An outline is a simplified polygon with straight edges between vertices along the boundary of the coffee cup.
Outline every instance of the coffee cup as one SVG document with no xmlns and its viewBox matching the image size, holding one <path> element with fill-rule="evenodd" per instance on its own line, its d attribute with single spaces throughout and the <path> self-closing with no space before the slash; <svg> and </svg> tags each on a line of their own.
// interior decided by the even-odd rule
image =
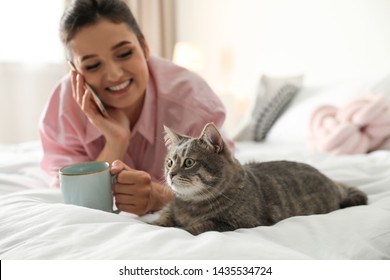
<svg viewBox="0 0 390 280">
<path fill-rule="evenodd" d="M 110 174 L 110 166 L 108 162 L 103 162 L 93 161 L 91 162 L 85 162 L 72 165 L 61 168 L 59 172 L 60 185 L 62 194 L 64 199 L 64 203 L 76 205 L 105 211 L 109 212 L 113 212 L 113 203 L 112 186 L 116 177 Z"/>
</svg>

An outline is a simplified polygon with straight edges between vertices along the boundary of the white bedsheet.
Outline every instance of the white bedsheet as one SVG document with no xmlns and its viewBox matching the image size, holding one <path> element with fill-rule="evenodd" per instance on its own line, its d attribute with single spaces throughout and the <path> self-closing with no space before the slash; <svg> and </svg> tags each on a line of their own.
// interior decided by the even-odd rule
<svg viewBox="0 0 390 280">
<path fill-rule="evenodd" d="M 313 165 L 334 179 L 358 186 L 369 195 L 369 205 L 349 208 L 322 215 L 289 218 L 271 227 L 259 227 L 251 229 L 240 229 L 233 232 L 207 232 L 195 237 L 181 229 L 152 226 L 142 221 L 151 217 L 138 218 L 127 214 L 115 214 L 64 204 L 59 190 L 49 188 L 48 178 L 39 168 L 41 153 L 39 144 L 34 142 L 17 145 L 0 146 L 0 259 L 7 259 L 390 259 L 390 151 L 379 151 L 366 155 L 344 156 L 335 156 L 320 154 L 313 154 L 285 146 L 266 144 L 242 143 L 237 146 L 237 156 L 241 161 L 282 159 L 299 160 Z"/>
</svg>

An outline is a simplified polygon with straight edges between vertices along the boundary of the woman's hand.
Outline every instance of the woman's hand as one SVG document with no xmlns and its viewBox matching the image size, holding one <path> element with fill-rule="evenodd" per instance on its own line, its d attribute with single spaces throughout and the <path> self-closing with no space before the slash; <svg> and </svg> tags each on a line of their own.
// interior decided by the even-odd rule
<svg viewBox="0 0 390 280">
<path fill-rule="evenodd" d="M 79 105 L 89 120 L 105 137 L 108 148 L 115 156 L 113 159 L 123 158 L 124 154 L 127 149 L 130 136 L 130 123 L 129 119 L 123 111 L 112 108 L 106 108 L 110 117 L 104 117 L 100 112 L 92 97 L 92 93 L 85 86 L 85 82 L 83 76 L 73 71 L 72 72 L 72 81 L 73 97 Z"/>
<path fill-rule="evenodd" d="M 169 188 L 153 182 L 149 174 L 143 171 L 135 170 L 126 165 L 121 161 L 117 160 L 112 163 L 111 173 L 117 176 L 115 185 L 113 187 L 113 193 L 116 201 L 116 205 L 119 210 L 139 215 L 143 215 L 151 212 L 160 210 L 165 205 L 172 200 L 173 196 L 172 192 Z"/>
</svg>

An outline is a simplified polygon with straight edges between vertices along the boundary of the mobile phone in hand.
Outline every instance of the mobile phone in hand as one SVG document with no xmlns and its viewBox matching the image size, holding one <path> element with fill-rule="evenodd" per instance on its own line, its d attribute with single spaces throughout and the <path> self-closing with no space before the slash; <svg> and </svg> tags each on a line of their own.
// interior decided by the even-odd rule
<svg viewBox="0 0 390 280">
<path fill-rule="evenodd" d="M 85 83 L 85 84 L 88 89 L 92 94 L 93 99 L 96 105 L 101 113 L 104 117 L 108 117 L 109 116 L 107 111 L 103 104 L 99 98 L 96 93 L 90 85 L 86 82 Z M 72 62 L 68 60 L 68 63 L 72 70 L 79 74 L 80 74 L 77 70 L 73 63 Z"/>
</svg>

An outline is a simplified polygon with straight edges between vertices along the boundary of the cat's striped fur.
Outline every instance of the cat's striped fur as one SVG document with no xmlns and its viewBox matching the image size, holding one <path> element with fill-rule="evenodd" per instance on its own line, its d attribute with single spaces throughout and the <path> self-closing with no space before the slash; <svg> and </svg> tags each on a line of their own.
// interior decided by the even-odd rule
<svg viewBox="0 0 390 280">
<path fill-rule="evenodd" d="M 207 124 L 199 138 L 193 138 L 180 135 L 166 127 L 166 139 L 168 150 L 165 171 L 166 181 L 175 193 L 175 199 L 163 209 L 160 217 L 154 224 L 170 227 L 180 227 L 195 235 L 208 231 L 228 231 L 240 228 L 247 228 L 272 225 L 283 219 L 293 216 L 302 215 L 322 214 L 342 208 L 351 206 L 367 204 L 367 196 L 361 191 L 356 188 L 334 182 L 313 167 L 302 163 L 286 161 L 279 161 L 252 163 L 241 165 L 234 157 L 224 142 L 216 127 L 212 124 Z"/>
</svg>

